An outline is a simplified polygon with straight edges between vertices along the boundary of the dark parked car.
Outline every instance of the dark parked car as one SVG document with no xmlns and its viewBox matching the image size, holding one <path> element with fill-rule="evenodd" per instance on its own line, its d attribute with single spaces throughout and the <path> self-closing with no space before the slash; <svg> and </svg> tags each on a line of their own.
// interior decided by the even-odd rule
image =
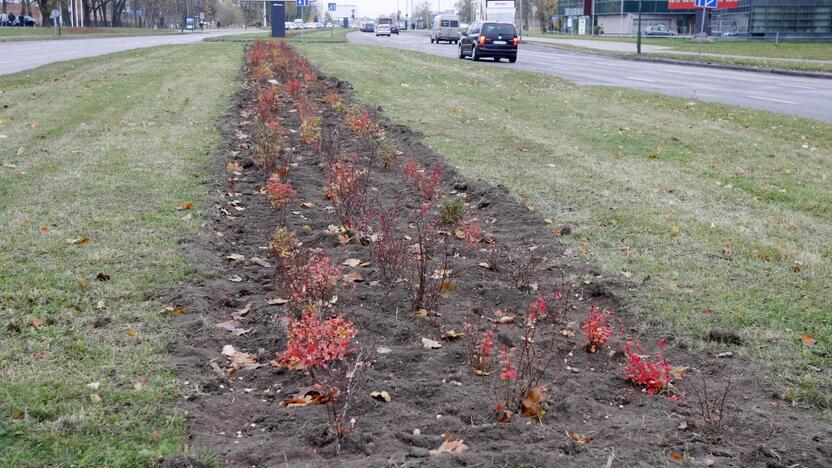
<svg viewBox="0 0 832 468">
<path fill-rule="evenodd" d="M 374 23 L 370 22 L 366 23 L 365 23 L 363 27 L 361 29 L 362 32 L 374 32 L 375 28 L 375 27 Z"/>
<path fill-rule="evenodd" d="M 391 25 L 391 33 L 394 34 L 399 34 L 399 29 L 397 25 L 396 24 L 392 24 L 394 25 Z"/>
<path fill-rule="evenodd" d="M 674 36 L 677 34 L 671 30 L 665 25 L 661 24 L 649 26 L 644 29 L 644 34 L 648 36 Z"/>
<path fill-rule="evenodd" d="M 519 41 L 515 27 L 511 23 L 488 22 L 477 22 L 471 24 L 465 33 L 461 33 L 458 48 L 458 57 L 462 59 L 468 56 L 477 61 L 484 57 L 492 57 L 496 62 L 505 57 L 511 64 L 516 62 Z"/>
<path fill-rule="evenodd" d="M 36 26 L 36 23 L 34 19 L 30 16 L 22 16 L 24 17 L 19 17 L 19 25 L 22 26 L 28 27 L 32 27 Z"/>
</svg>

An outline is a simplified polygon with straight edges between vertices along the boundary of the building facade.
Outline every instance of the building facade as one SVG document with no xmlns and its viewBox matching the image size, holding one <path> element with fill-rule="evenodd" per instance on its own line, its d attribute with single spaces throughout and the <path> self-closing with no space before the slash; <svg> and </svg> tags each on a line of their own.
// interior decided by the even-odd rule
<svg viewBox="0 0 832 468">
<path fill-rule="evenodd" d="M 717 36 L 732 36 L 758 38 L 832 38 L 832 0 L 740 0 L 731 2 L 719 2 L 720 8 L 707 11 L 704 27 L 707 33 Z M 636 34 L 639 0 L 560 0 L 558 4 L 558 15 L 564 18 L 565 30 L 576 33 L 577 18 L 583 16 L 595 21 L 595 30 L 607 34 Z M 693 9 L 693 0 L 642 0 L 642 28 L 661 23 L 679 35 L 693 35 L 699 32 L 702 25 L 696 14 L 701 17 L 701 11 Z M 591 32 L 592 28 L 586 27 L 587 33 Z"/>
</svg>

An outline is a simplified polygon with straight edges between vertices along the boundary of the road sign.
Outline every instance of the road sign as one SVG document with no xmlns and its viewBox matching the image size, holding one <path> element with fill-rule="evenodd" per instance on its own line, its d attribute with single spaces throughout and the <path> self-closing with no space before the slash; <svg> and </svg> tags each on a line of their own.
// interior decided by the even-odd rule
<svg viewBox="0 0 832 468">
<path fill-rule="evenodd" d="M 309 0 L 297 0 L 295 4 L 299 7 L 304 6 L 309 6 Z"/>
<path fill-rule="evenodd" d="M 332 12 L 336 11 L 337 7 L 337 4 L 335 3 L 328 3 L 328 11 Z"/>
<path fill-rule="evenodd" d="M 710 9 L 714 9 L 718 7 L 718 0 L 694 0 L 694 7 L 697 8 Z"/>
</svg>

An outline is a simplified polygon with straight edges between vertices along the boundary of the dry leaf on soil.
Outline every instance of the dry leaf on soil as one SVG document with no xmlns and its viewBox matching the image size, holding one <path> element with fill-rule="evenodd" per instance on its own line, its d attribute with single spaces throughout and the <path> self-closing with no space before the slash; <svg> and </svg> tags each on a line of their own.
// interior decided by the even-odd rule
<svg viewBox="0 0 832 468">
<path fill-rule="evenodd" d="M 569 437 L 578 445 L 586 445 L 590 443 L 593 437 L 587 435 L 581 434 L 577 432 L 572 431 L 568 433 Z"/>
<path fill-rule="evenodd" d="M 344 275 L 343 276 L 343 282 L 346 284 L 357 282 L 361 282 L 365 280 L 363 276 L 360 272 L 354 271 L 356 272 L 351 272 Z"/>
<path fill-rule="evenodd" d="M 817 340 L 813 338 L 810 334 L 805 334 L 801 336 L 801 340 L 804 345 L 808 347 L 812 347 L 816 345 L 817 344 Z"/>
<path fill-rule="evenodd" d="M 189 210 L 193 208 L 193 203 L 189 201 L 179 201 L 177 204 L 180 210 Z"/>
<path fill-rule="evenodd" d="M 67 244 L 84 245 L 88 244 L 92 241 L 87 237 L 83 237 L 81 238 L 73 239 L 69 239 L 65 242 L 69 243 Z"/>
<path fill-rule="evenodd" d="M 227 256 L 226 259 L 233 261 L 241 261 L 245 259 L 245 256 L 243 255 L 234 253 Z"/>
<path fill-rule="evenodd" d="M 342 265 L 350 267 L 356 267 L 360 265 L 362 263 L 361 260 L 354 258 L 349 258 L 342 263 Z"/>
<path fill-rule="evenodd" d="M 442 347 L 442 344 L 437 341 L 427 338 L 422 338 L 421 340 L 423 344 L 424 347 L 428 349 L 437 349 Z"/>
<path fill-rule="evenodd" d="M 465 451 L 469 448 L 463 443 L 465 439 L 454 439 L 453 435 L 449 432 L 446 432 L 443 434 L 444 440 L 440 446 L 436 449 L 430 451 L 431 454 L 454 453 L 460 453 Z"/>
<path fill-rule="evenodd" d="M 538 386 L 530 389 L 525 398 L 521 400 L 522 413 L 526 416 L 541 418 L 546 411 L 541 406 L 542 403 L 548 400 L 548 395 L 543 387 Z"/>
<path fill-rule="evenodd" d="M 280 298 L 270 299 L 266 298 L 265 300 L 267 304 L 272 305 L 283 305 L 289 302 L 288 301 L 288 300 Z"/>
<path fill-rule="evenodd" d="M 264 268 L 270 268 L 271 264 L 267 261 L 258 257 L 255 256 L 250 259 L 251 262 L 256 264 Z"/>
<path fill-rule="evenodd" d="M 392 398 L 391 397 L 387 391 L 372 391 L 370 394 L 371 398 L 388 403 L 390 402 Z"/>
</svg>

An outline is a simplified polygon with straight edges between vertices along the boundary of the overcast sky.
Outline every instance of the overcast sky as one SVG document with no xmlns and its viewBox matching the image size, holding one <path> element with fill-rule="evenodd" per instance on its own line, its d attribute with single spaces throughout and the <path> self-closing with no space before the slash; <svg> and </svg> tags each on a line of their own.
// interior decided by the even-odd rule
<svg viewBox="0 0 832 468">
<path fill-rule="evenodd" d="M 409 10 L 412 11 L 414 5 L 421 2 L 420 0 L 335 0 L 338 5 L 357 5 L 356 17 L 375 17 L 379 15 L 395 13 L 398 8 L 401 12 L 403 18 Z M 434 10 L 447 9 L 452 9 L 455 0 L 430 0 Z M 330 0 L 318 0 L 326 2 Z"/>
</svg>

